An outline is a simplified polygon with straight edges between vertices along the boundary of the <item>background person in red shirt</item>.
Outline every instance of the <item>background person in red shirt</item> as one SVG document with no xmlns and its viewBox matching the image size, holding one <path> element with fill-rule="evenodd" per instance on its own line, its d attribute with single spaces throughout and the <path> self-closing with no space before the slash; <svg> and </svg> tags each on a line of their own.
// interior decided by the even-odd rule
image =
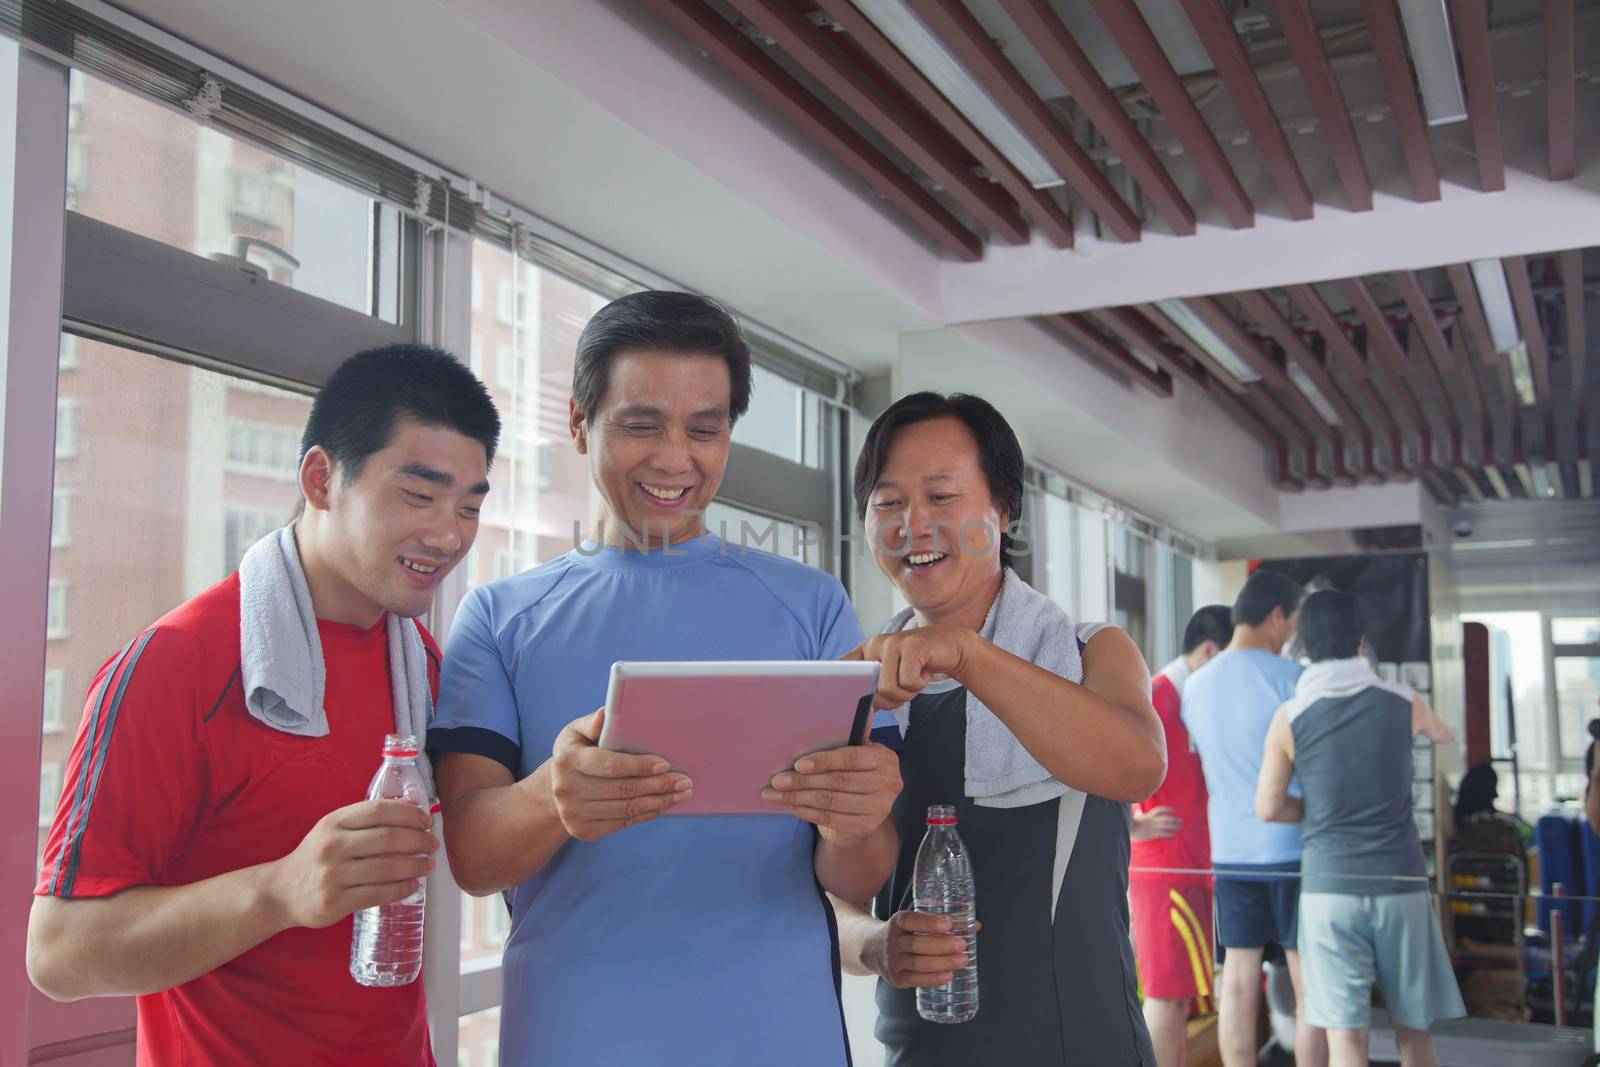
<svg viewBox="0 0 1600 1067">
<path fill-rule="evenodd" d="M 291 735 L 249 714 L 241 686 L 240 586 L 237 572 L 173 610 L 133 640 L 99 671 L 78 731 L 46 849 L 29 926 L 27 968 L 36 987 L 55 1000 L 136 994 L 138 1064 L 249 1064 L 431 1066 L 422 982 L 391 988 L 364 988 L 349 976 L 352 912 L 410 896 L 434 865 L 430 817 L 409 801 L 364 801 L 386 735 L 395 730 L 385 626 L 387 613 L 412 620 L 429 609 L 440 580 L 464 557 L 474 539 L 500 425 L 493 402 L 470 371 L 446 352 L 417 346 L 392 346 L 355 355 L 337 370 L 314 402 L 302 440 L 299 482 L 305 501 L 293 532 L 322 642 L 328 731 L 322 736 Z M 424 631 L 431 687 L 437 692 L 437 648 Z"/>
<path fill-rule="evenodd" d="M 1187 1049 L 1187 1021 L 1197 1000 L 1200 1011 L 1210 1011 L 1213 994 L 1212 880 L 1208 872 L 1211 865 L 1206 789 L 1200 761 L 1180 716 L 1181 694 L 1188 677 L 1229 644 L 1233 627 L 1229 606 L 1212 605 L 1199 609 L 1186 624 L 1181 655 L 1152 678 L 1152 702 L 1161 721 L 1167 745 L 1168 771 L 1162 786 L 1141 805 L 1134 805 L 1129 880 L 1134 948 L 1144 1000 L 1144 1013 L 1159 1067 L 1185 1067 Z"/>
</svg>

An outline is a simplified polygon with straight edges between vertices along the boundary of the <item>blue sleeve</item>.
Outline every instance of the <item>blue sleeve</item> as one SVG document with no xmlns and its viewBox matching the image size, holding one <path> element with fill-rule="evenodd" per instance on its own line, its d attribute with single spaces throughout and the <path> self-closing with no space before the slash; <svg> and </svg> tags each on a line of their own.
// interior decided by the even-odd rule
<svg viewBox="0 0 1600 1067">
<path fill-rule="evenodd" d="M 519 774 L 521 747 L 520 719 L 512 683 L 489 617 L 490 605 L 486 589 L 480 588 L 469 593 L 457 610 L 445 649 L 435 716 L 430 726 L 427 745 L 430 752 L 457 751 L 487 756 L 508 767 L 514 777 Z"/>
<path fill-rule="evenodd" d="M 834 580 L 828 583 L 828 588 L 821 600 L 821 616 L 819 620 L 818 659 L 838 659 L 861 644 L 864 639 L 859 622 L 842 584 Z"/>
</svg>

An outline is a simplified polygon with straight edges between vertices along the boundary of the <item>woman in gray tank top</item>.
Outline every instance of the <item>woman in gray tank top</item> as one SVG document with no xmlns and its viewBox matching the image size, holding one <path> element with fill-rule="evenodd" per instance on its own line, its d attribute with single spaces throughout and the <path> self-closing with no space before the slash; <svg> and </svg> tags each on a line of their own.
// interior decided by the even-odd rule
<svg viewBox="0 0 1600 1067">
<path fill-rule="evenodd" d="M 1078 625 L 1004 565 L 1008 526 L 1021 512 L 1023 457 L 1013 432 L 994 408 L 976 397 L 923 393 L 904 398 L 882 414 L 870 431 L 856 472 L 855 497 L 875 561 L 910 606 L 856 654 L 883 663 L 878 704 L 874 738 L 900 751 L 904 789 L 894 809 L 902 850 L 889 882 L 874 901 L 837 901 L 843 966 L 853 973 L 878 975 L 879 1036 L 893 1065 L 968 1067 L 979 1062 L 1024 1067 L 1155 1065 L 1140 1008 L 1127 927 L 1128 803 L 1149 796 L 1165 775 L 1164 741 L 1142 656 L 1127 634 L 1113 628 Z M 912 867 L 929 805 L 953 805 L 973 864 L 977 900 L 979 1009 L 972 1021 L 951 1025 L 925 1022 L 915 1010 L 915 988 L 939 986 L 966 963 L 964 940 L 947 935 L 943 919 L 913 911 Z"/>
</svg>

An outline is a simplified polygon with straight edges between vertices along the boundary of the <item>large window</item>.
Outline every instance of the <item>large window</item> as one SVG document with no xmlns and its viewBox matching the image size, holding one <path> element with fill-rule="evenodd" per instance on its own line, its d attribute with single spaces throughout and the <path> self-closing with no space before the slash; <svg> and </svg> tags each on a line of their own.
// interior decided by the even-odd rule
<svg viewBox="0 0 1600 1067">
<path fill-rule="evenodd" d="M 73 72 L 69 139 L 68 208 L 118 228 L 221 261 L 249 265 L 272 281 L 390 322 L 399 321 L 403 228 L 400 213 L 338 183 L 98 79 Z"/>
</svg>

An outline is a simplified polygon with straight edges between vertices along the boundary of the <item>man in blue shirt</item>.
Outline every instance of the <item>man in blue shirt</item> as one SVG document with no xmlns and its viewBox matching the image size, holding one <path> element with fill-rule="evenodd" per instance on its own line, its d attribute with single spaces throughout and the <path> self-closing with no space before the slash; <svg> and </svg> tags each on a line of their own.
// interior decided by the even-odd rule
<svg viewBox="0 0 1600 1067">
<path fill-rule="evenodd" d="M 1302 590 L 1286 576 L 1259 570 L 1246 581 L 1232 608 L 1234 631 L 1228 647 L 1189 677 L 1180 713 L 1200 757 L 1209 798 L 1208 816 L 1213 863 L 1218 873 L 1215 891 L 1218 939 L 1225 951 L 1219 986 L 1219 1046 L 1225 1067 L 1249 1067 L 1255 1063 L 1262 962 L 1266 944 L 1277 944 L 1284 950 L 1300 1003 L 1303 997 L 1296 940 L 1301 846 L 1298 825 L 1262 822 L 1256 815 L 1255 798 L 1267 730 L 1278 707 L 1292 696 L 1302 668 L 1279 655 L 1294 633 Z M 1296 1019 L 1296 1062 L 1303 1067 L 1319 1067 L 1328 1061 L 1324 1033 L 1307 1026 L 1302 1003 Z"/>
<path fill-rule="evenodd" d="M 701 296 L 649 291 L 617 300 L 593 316 L 578 343 L 569 423 L 577 450 L 587 456 L 602 505 L 590 542 L 528 572 L 475 590 L 463 601 L 450 633 L 429 747 L 435 754 L 448 855 L 458 884 L 476 895 L 511 889 L 512 930 L 504 955 L 501 1060 L 517 1064 L 845 1064 L 848 1057 L 838 986 L 838 944 L 824 890 L 849 899 L 869 898 L 884 883 L 899 851 L 889 815 L 900 785 L 895 753 L 873 744 L 816 754 L 773 780 L 773 816 L 655 818 L 692 793 L 693 783 L 658 757 L 621 755 L 596 748 L 604 710 L 582 715 L 602 704 L 614 660 L 834 659 L 855 648 L 863 637 L 842 585 L 824 572 L 712 537 L 700 519 L 724 476 L 732 424 L 748 408 L 751 357 L 728 312 Z"/>
</svg>

